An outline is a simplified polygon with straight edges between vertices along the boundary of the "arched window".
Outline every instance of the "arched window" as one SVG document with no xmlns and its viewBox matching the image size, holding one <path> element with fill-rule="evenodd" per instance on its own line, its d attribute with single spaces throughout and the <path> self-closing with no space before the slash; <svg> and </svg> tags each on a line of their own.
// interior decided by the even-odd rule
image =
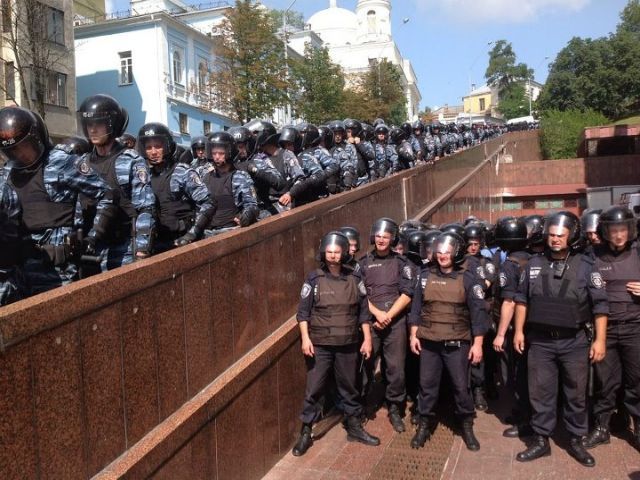
<svg viewBox="0 0 640 480">
<path fill-rule="evenodd" d="M 376 13 L 373 9 L 367 12 L 368 33 L 373 34 L 377 33 L 376 30 Z"/>
<path fill-rule="evenodd" d="M 183 84 L 183 69 L 182 52 L 178 49 L 173 50 L 173 77 L 174 83 Z"/>
</svg>

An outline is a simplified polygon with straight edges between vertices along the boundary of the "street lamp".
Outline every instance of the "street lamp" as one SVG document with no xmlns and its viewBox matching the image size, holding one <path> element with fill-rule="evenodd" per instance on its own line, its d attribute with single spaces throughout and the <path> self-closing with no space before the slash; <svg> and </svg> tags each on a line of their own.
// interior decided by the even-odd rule
<svg viewBox="0 0 640 480">
<path fill-rule="evenodd" d="M 285 71 L 285 81 L 288 85 L 289 77 L 288 52 L 287 25 L 287 15 L 297 0 L 292 0 L 288 7 L 283 13 L 282 22 L 283 20 L 283 43 L 284 49 Z M 284 124 L 288 124 L 290 122 L 291 112 L 291 106 L 289 101 L 287 101 L 287 105 L 285 107 Z"/>
</svg>

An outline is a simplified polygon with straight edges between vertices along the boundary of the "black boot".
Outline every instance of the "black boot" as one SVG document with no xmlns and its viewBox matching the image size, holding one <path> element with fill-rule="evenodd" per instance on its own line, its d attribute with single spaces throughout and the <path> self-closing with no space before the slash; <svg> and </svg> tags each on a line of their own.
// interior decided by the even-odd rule
<svg viewBox="0 0 640 480">
<path fill-rule="evenodd" d="M 473 398 L 476 410 L 481 411 L 486 411 L 488 408 L 487 400 L 486 399 L 484 389 L 481 387 L 475 387 L 473 390 Z"/>
<path fill-rule="evenodd" d="M 522 424 L 520 425 L 514 425 L 510 427 L 503 431 L 503 436 L 509 438 L 524 437 L 528 437 L 534 435 L 534 432 L 529 424 Z"/>
<path fill-rule="evenodd" d="M 468 450 L 473 451 L 477 451 L 480 449 L 480 445 L 477 439 L 474 434 L 473 427 L 473 417 L 468 417 L 463 419 L 462 426 L 462 438 Z"/>
<path fill-rule="evenodd" d="M 633 429 L 632 444 L 636 449 L 640 451 L 640 417 L 633 417 Z"/>
<path fill-rule="evenodd" d="M 379 438 L 372 435 L 365 431 L 363 427 L 359 416 L 348 416 L 346 423 L 347 439 L 350 441 L 356 441 L 365 444 L 365 445 L 376 446 L 380 445 L 380 441 Z"/>
<path fill-rule="evenodd" d="M 423 447 L 428 439 L 429 439 L 431 434 L 429 418 L 425 416 L 420 416 L 416 433 L 411 441 L 411 448 L 417 449 Z"/>
<path fill-rule="evenodd" d="M 303 424 L 298 440 L 294 446 L 291 453 L 295 456 L 300 456 L 304 455 L 309 448 L 313 444 L 312 435 L 312 429 L 310 424 Z"/>
<path fill-rule="evenodd" d="M 521 452 L 516 455 L 516 460 L 520 462 L 526 462 L 531 461 L 544 456 L 550 455 L 550 447 L 549 442 L 547 437 L 540 435 L 536 435 L 533 443 L 525 450 Z"/>
<path fill-rule="evenodd" d="M 571 437 L 568 453 L 572 456 L 581 464 L 588 467 L 595 467 L 595 459 L 588 453 L 583 444 L 583 437 Z"/>
<path fill-rule="evenodd" d="M 610 432 L 609 428 L 610 420 L 610 413 L 597 414 L 595 428 L 584 438 L 583 445 L 585 448 L 590 449 L 602 444 L 610 444 Z"/>
<path fill-rule="evenodd" d="M 401 416 L 400 409 L 397 404 L 390 404 L 388 411 L 388 416 L 389 420 L 393 427 L 396 432 L 401 433 L 405 431 L 405 426 Z"/>
</svg>

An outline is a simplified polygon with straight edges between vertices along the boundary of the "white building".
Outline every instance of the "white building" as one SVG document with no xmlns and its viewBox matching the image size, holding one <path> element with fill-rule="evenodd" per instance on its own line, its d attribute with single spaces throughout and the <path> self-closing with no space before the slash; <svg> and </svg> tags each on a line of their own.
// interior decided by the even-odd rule
<svg viewBox="0 0 640 480">
<path fill-rule="evenodd" d="M 319 37 L 327 48 L 333 61 L 342 67 L 346 75 L 366 72 L 370 67 L 385 59 L 400 67 L 401 77 L 405 92 L 407 113 L 410 120 L 417 119 L 421 97 L 417 84 L 417 79 L 410 61 L 403 58 L 392 36 L 391 27 L 391 0 L 358 0 L 355 12 L 337 6 L 337 0 L 330 0 L 329 7 L 314 14 L 308 19 L 308 28 Z M 290 44 L 294 48 L 303 53 L 304 41 Z"/>
<path fill-rule="evenodd" d="M 139 128 L 147 122 L 162 122 L 170 128 L 177 143 L 188 145 L 193 137 L 213 131 L 226 129 L 235 124 L 224 111 L 208 87 L 208 75 L 214 60 L 213 49 L 216 25 L 220 24 L 228 7 L 225 1 L 211 8 L 196 10 L 177 0 L 132 0 L 131 5 L 132 16 L 95 23 L 89 23 L 75 27 L 75 47 L 78 103 L 91 94 L 103 93 L 113 96 L 129 111 L 128 132 L 137 135 Z"/>
</svg>

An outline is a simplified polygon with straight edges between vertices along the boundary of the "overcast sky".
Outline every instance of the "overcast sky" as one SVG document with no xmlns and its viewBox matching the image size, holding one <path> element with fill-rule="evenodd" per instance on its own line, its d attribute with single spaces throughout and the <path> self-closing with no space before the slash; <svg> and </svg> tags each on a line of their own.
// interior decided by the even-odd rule
<svg viewBox="0 0 640 480">
<path fill-rule="evenodd" d="M 417 76 L 422 98 L 422 106 L 461 105 L 461 97 L 468 92 L 470 83 L 483 84 L 488 58 L 488 42 L 504 39 L 512 43 L 518 59 L 534 69 L 536 79 L 543 84 L 547 73 L 547 65 L 572 37 L 601 37 L 614 31 L 619 20 L 619 12 L 626 6 L 627 0 L 392 0 L 392 32 L 402 54 L 411 61 Z M 316 11 L 328 7 L 330 0 L 296 0 L 293 9 L 302 12 L 307 20 Z M 129 0 L 107 0 L 107 12 L 129 9 Z M 268 7 L 284 9 L 288 7 L 292 0 L 261 0 Z M 354 10 L 357 0 L 338 0 L 338 6 Z M 182 0 L 189 4 L 206 3 L 206 0 Z M 409 22 L 403 25 L 402 18 L 410 18 Z"/>
</svg>

